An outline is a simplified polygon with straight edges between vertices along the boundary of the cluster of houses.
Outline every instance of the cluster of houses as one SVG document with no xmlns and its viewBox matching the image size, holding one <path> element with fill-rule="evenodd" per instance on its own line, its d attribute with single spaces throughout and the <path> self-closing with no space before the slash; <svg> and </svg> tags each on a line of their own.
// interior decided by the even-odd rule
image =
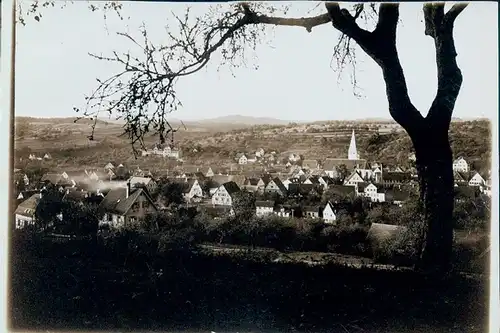
<svg viewBox="0 0 500 333">
<path fill-rule="evenodd" d="M 151 149 L 142 150 L 141 154 L 143 157 L 146 156 L 156 156 L 166 158 L 171 158 L 177 160 L 181 160 L 182 156 L 182 151 L 180 148 L 168 145 L 155 144 Z"/>
<path fill-rule="evenodd" d="M 234 214 L 233 203 L 238 193 L 244 190 L 256 193 L 255 214 L 261 216 L 272 214 L 283 217 L 299 216 L 313 218 L 320 218 L 329 223 L 335 223 L 337 213 L 334 202 L 327 202 L 324 206 L 315 205 L 303 207 L 297 213 L 293 207 L 278 204 L 275 200 L 262 199 L 276 196 L 296 198 L 299 202 L 312 195 L 327 191 L 344 196 L 359 196 L 368 198 L 371 202 L 395 204 L 401 206 L 409 198 L 409 193 L 418 183 L 416 171 L 413 167 L 406 170 L 400 167 L 390 168 L 376 162 L 369 163 L 358 156 L 353 133 L 347 158 L 327 158 L 321 165 L 315 160 L 303 160 L 301 165 L 282 165 L 271 168 L 240 168 L 236 170 L 224 168 L 217 169 L 210 166 L 192 166 L 184 165 L 161 173 L 141 170 L 138 166 L 135 170 L 128 170 L 122 163 L 115 167 L 111 162 L 99 170 L 65 171 L 45 174 L 38 189 L 19 193 L 18 198 L 19 204 L 15 212 L 16 229 L 34 223 L 36 206 L 44 194 L 44 187 L 50 183 L 60 191 L 64 200 L 91 201 L 98 204 L 104 214 L 100 225 L 125 226 L 136 223 L 147 215 L 164 208 L 158 200 L 153 200 L 152 195 L 157 190 L 159 178 L 180 184 L 186 203 L 206 212 L 216 218 L 224 214 Z M 473 187 L 486 194 L 491 194 L 491 181 L 478 173 L 470 171 L 466 160 L 459 156 L 453 165 L 455 176 L 455 184 L 456 188 Z M 263 151 L 259 151 L 261 156 L 265 156 Z"/>
</svg>

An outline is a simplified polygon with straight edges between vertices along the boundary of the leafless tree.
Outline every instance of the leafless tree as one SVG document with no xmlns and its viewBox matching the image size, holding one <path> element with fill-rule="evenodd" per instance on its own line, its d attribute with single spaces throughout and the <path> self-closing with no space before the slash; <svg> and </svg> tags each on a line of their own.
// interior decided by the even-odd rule
<svg viewBox="0 0 500 333">
<path fill-rule="evenodd" d="M 288 17 L 286 11 L 277 15 L 274 7 L 261 3 L 233 3 L 226 12 L 217 6 L 211 8 L 205 16 L 191 17 L 189 9 L 183 17 L 175 16 L 178 33 L 174 34 L 170 28 L 166 33 L 169 43 L 155 46 L 149 39 L 144 26 L 139 39 L 127 34 L 119 34 L 136 45 L 142 53 L 138 57 L 129 52 L 122 54 L 115 52 L 109 56 L 91 55 L 95 58 L 120 64 L 124 70 L 108 78 L 99 81 L 97 87 L 88 98 L 85 109 L 80 112 L 86 117 L 97 119 L 99 112 L 108 112 L 126 120 L 125 132 L 129 137 L 133 146 L 142 145 L 146 133 L 155 132 L 163 143 L 170 127 L 166 115 L 182 106 L 175 89 L 177 80 L 194 74 L 204 68 L 216 54 L 220 55 L 222 64 L 237 65 L 245 63 L 247 52 L 261 43 L 267 26 L 303 27 L 310 32 L 319 25 L 330 24 L 342 34 L 333 53 L 337 67 L 341 68 L 348 64 L 355 65 L 355 43 L 380 66 L 386 86 L 386 93 L 392 118 L 404 128 L 410 137 L 415 149 L 420 188 L 421 207 L 427 226 L 419 264 L 421 268 L 441 271 L 449 268 L 452 244 L 453 183 L 452 156 L 448 135 L 453 109 L 462 84 L 462 74 L 457 64 L 453 33 L 454 22 L 468 4 L 462 3 L 454 5 L 445 13 L 444 3 L 427 3 L 423 5 L 425 24 L 424 33 L 434 40 L 438 78 L 437 94 L 425 118 L 410 101 L 405 78 L 396 47 L 396 33 L 399 21 L 399 4 L 356 4 L 347 9 L 334 2 L 327 2 L 319 5 L 324 7 L 324 13 L 314 16 L 295 18 Z M 373 29 L 364 28 L 361 20 L 375 20 Z"/>
</svg>

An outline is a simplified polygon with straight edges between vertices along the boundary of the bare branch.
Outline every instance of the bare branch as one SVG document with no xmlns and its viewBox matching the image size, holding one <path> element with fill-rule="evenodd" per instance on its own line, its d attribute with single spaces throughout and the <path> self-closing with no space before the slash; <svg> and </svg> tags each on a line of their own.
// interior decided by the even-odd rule
<svg viewBox="0 0 500 333">
<path fill-rule="evenodd" d="M 444 10 L 444 4 L 425 4 L 423 8 L 425 21 L 425 34 L 432 37 L 435 41 L 438 84 L 437 93 L 426 118 L 434 127 L 439 128 L 448 129 L 451 122 L 452 115 L 457 97 L 461 88 L 463 77 L 456 61 L 457 55 L 454 42 L 453 31 L 453 24 L 458 15 L 466 8 L 467 4 L 455 4 L 445 15 Z"/>
<path fill-rule="evenodd" d="M 445 25 L 453 25 L 454 22 L 458 16 L 468 5 L 468 3 L 458 3 L 453 5 L 451 9 L 446 13 L 444 19 Z"/>
</svg>

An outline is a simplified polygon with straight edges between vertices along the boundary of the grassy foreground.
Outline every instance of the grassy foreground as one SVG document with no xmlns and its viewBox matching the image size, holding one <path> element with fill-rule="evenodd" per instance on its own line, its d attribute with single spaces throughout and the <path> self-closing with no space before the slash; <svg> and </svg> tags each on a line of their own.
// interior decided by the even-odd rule
<svg viewBox="0 0 500 333">
<path fill-rule="evenodd" d="M 366 268 L 350 268 L 335 264 L 313 267 L 297 263 L 275 263 L 188 252 L 160 256 L 140 255 L 125 255 L 126 251 L 119 251 L 85 242 L 66 244 L 13 244 L 12 260 L 10 308 L 11 328 L 17 330 L 134 330 L 242 332 L 476 332 L 487 332 L 487 281 L 456 276 L 442 281 L 429 281 L 416 273 L 404 271 L 377 271 Z"/>
</svg>

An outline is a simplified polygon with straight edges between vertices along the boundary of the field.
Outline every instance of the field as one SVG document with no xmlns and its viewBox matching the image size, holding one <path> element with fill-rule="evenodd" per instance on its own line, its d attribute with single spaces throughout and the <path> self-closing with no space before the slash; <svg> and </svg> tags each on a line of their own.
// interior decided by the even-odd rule
<svg viewBox="0 0 500 333">
<path fill-rule="evenodd" d="M 16 247 L 12 260 L 11 325 L 18 330 L 42 329 L 47 330 L 129 330 L 138 329 L 199 332 L 260 332 L 264 331 L 285 332 L 486 332 L 486 279 L 454 276 L 445 279 L 432 280 L 411 271 L 380 271 L 367 268 L 352 268 L 336 264 L 313 266 L 297 263 L 276 263 L 260 260 L 254 255 L 253 260 L 195 252 L 175 254 L 163 257 L 147 257 L 125 256 L 119 252 L 112 254 L 101 247 L 83 243 L 45 245 L 42 251 L 40 247 Z"/>
</svg>

